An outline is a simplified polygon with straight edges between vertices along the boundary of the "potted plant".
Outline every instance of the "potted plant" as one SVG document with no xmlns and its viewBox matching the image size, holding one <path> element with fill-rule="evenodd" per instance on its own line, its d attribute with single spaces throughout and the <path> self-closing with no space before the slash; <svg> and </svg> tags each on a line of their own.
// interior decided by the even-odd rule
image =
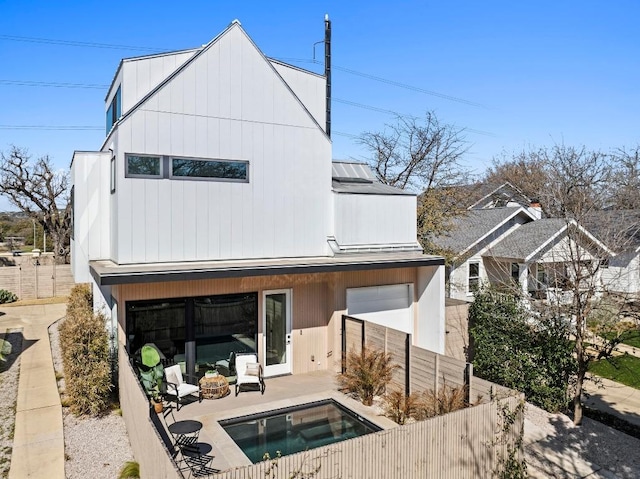
<svg viewBox="0 0 640 479">
<path fill-rule="evenodd" d="M 155 412 L 159 414 L 163 412 L 163 402 L 162 398 L 160 394 L 156 394 L 152 396 L 151 397 L 151 402 L 154 408 Z"/>
<path fill-rule="evenodd" d="M 145 345 L 141 350 L 141 366 L 139 370 L 142 384 L 156 412 L 163 412 L 162 397 L 162 393 L 164 371 L 157 350 L 151 346 Z"/>
</svg>

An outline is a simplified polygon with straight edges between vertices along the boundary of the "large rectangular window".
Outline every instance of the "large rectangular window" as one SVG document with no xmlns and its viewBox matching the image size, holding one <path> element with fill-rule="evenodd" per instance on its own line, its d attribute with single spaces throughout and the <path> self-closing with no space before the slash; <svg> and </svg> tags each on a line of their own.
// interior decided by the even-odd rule
<svg viewBox="0 0 640 479">
<path fill-rule="evenodd" d="M 126 177 L 160 178 L 162 177 L 162 164 L 161 157 L 157 156 L 126 154 Z"/>
<path fill-rule="evenodd" d="M 171 158 L 171 177 L 180 177 L 244 181 L 248 181 L 248 162 L 244 161 L 216 160 L 193 159 L 179 158 Z"/>
<path fill-rule="evenodd" d="M 200 377 L 209 369 L 216 369 L 222 374 L 229 377 L 234 375 L 234 358 L 236 353 L 257 353 L 258 307 L 258 294 L 254 293 L 246 293 L 145 301 L 126 302 L 127 342 L 129 354 L 135 358 L 144 344 L 152 344 L 158 349 L 164 365 L 179 364 L 184 372 Z"/>
</svg>

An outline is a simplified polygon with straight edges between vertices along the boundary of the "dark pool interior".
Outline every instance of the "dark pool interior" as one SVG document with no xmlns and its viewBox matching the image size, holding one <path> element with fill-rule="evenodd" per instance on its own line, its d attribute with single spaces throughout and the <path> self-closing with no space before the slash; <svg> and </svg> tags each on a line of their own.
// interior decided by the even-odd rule
<svg viewBox="0 0 640 479">
<path fill-rule="evenodd" d="M 380 428 L 331 399 L 273 411 L 221 421 L 219 423 L 253 463 L 262 462 L 267 452 L 272 459 L 279 453 L 283 456 L 335 443 L 381 430 Z"/>
</svg>

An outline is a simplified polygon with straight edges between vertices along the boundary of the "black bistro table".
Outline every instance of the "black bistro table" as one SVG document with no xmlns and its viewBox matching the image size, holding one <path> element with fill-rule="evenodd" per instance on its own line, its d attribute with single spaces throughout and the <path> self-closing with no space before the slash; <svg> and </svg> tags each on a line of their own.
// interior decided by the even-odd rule
<svg viewBox="0 0 640 479">
<path fill-rule="evenodd" d="M 180 447 L 189 447 L 194 445 L 198 442 L 198 437 L 203 425 L 200 421 L 192 420 L 180 420 L 182 421 L 177 421 L 168 426 L 168 430 L 174 437 L 176 445 Z"/>
</svg>

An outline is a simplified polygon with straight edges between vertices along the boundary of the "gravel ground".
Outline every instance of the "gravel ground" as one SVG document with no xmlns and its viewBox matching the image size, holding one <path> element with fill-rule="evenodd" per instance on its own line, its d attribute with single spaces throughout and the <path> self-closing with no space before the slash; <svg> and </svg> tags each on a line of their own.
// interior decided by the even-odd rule
<svg viewBox="0 0 640 479">
<path fill-rule="evenodd" d="M 133 460 L 133 456 L 123 419 L 117 410 L 100 418 L 76 418 L 64 407 L 63 416 L 66 461 L 65 470 L 67 479 L 112 479 L 118 477 L 119 472 L 125 462 Z M 54 365 L 58 378 L 62 373 L 62 361 L 60 353 L 58 329 L 60 321 L 55 323 L 49 328 L 49 333 Z M 58 382 L 60 390 L 64 390 L 64 378 Z"/>
<path fill-rule="evenodd" d="M 13 329 L 9 329 L 4 338 L 11 346 L 11 352 L 5 357 L 5 361 L 0 363 L 0 478 L 7 478 L 9 473 L 10 463 L 13 441 L 16 409 L 17 393 L 19 377 L 20 363 L 20 354 L 22 347 L 22 340 L 23 338 L 21 330 Z"/>
<path fill-rule="evenodd" d="M 574 426 L 570 418 L 561 414 L 550 414 L 528 403 L 525 415 L 525 444 L 530 430 L 534 430 L 544 438 L 535 443 L 545 449 L 551 449 L 568 457 L 577 457 L 593 465 L 597 465 L 604 469 L 588 476 L 590 479 L 611 478 L 609 471 L 621 479 L 632 479 L 640 477 L 640 440 L 588 418 L 584 418 L 582 426 Z M 575 478 L 584 476 L 569 474 L 547 458 L 545 454 L 540 454 L 540 447 L 525 445 L 525 455 L 530 473 L 536 477 L 561 478 Z"/>
</svg>

